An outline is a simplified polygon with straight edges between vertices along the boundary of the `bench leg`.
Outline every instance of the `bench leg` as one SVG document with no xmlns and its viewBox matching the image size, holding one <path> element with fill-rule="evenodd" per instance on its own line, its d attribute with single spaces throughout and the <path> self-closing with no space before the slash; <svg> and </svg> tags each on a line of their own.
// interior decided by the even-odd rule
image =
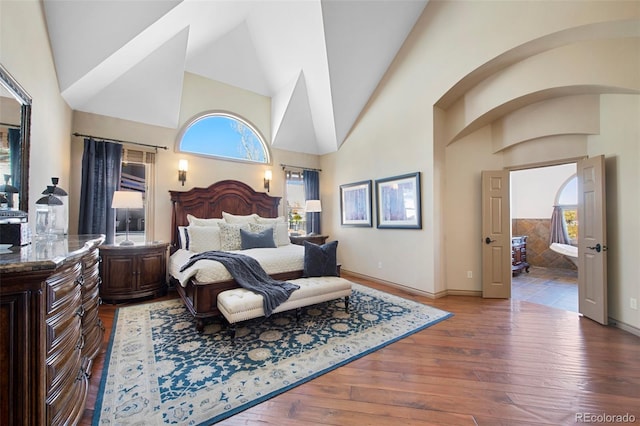
<svg viewBox="0 0 640 426">
<path fill-rule="evenodd" d="M 236 325 L 235 323 L 233 324 L 229 324 L 229 334 L 233 344 L 235 345 L 236 329 Z"/>
<path fill-rule="evenodd" d="M 223 323 L 231 339 L 233 344 L 235 345 L 236 328 L 236 324 L 234 322 L 233 324 L 228 321 L 225 316 L 221 316 L 222 318 Z"/>
<path fill-rule="evenodd" d="M 344 301 L 345 299 L 345 312 L 349 313 L 349 296 L 345 296 Z"/>
</svg>

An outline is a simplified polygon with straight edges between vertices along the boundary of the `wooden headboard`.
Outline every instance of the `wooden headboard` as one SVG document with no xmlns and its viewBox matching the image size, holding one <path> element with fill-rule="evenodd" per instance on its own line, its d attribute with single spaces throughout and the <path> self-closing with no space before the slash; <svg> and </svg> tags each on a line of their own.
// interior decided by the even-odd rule
<svg viewBox="0 0 640 426">
<path fill-rule="evenodd" d="M 193 188 L 187 191 L 169 191 L 172 203 L 171 245 L 173 250 L 179 248 L 178 233 L 178 226 L 188 226 L 187 214 L 200 218 L 222 218 L 222 212 L 240 215 L 247 215 L 255 213 L 263 217 L 277 217 L 281 197 L 273 197 L 263 192 L 257 192 L 243 182 L 232 180 L 224 180 L 215 183 L 206 188 Z"/>
</svg>

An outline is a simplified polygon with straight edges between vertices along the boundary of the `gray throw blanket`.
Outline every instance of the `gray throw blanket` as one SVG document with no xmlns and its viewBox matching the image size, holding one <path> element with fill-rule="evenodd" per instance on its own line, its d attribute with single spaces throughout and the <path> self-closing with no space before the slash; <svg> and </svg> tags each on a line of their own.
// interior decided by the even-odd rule
<svg viewBox="0 0 640 426">
<path fill-rule="evenodd" d="M 181 267 L 180 272 L 182 272 L 199 260 L 210 260 L 217 261 L 224 265 L 232 276 L 240 286 L 263 296 L 263 308 L 266 317 L 269 317 L 275 309 L 289 298 L 292 292 L 300 288 L 298 285 L 283 281 L 275 280 L 269 276 L 255 259 L 239 253 L 234 253 L 219 251 L 208 251 L 193 255 L 186 264 Z"/>
</svg>

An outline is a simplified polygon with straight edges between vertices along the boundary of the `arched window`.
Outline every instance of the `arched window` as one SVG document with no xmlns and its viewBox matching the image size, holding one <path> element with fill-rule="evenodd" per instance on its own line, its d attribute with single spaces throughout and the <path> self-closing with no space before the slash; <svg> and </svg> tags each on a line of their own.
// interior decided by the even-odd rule
<svg viewBox="0 0 640 426">
<path fill-rule="evenodd" d="M 239 117 L 228 113 L 216 112 L 207 113 L 197 117 L 187 124 L 180 136 L 178 151 L 214 157 L 222 159 L 260 163 L 270 163 L 269 151 L 263 138 L 260 134 L 251 124 Z"/>
</svg>

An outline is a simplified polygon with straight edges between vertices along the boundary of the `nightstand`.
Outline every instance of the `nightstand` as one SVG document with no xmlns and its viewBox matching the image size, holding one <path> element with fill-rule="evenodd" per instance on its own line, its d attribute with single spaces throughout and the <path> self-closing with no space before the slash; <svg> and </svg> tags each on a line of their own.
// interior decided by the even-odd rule
<svg viewBox="0 0 640 426">
<path fill-rule="evenodd" d="M 150 242 L 128 246 L 124 246 L 111 244 L 107 245 L 101 245 L 99 249 L 101 260 L 100 271 L 102 279 L 100 290 L 100 297 L 104 300 L 113 303 L 152 296 L 157 297 L 166 293 L 167 286 L 166 280 L 167 249 L 170 244 L 161 242 Z"/>
<path fill-rule="evenodd" d="M 315 235 L 306 235 L 294 236 L 290 236 L 290 240 L 292 244 L 303 245 L 303 242 L 306 241 L 316 244 L 321 245 L 325 243 L 328 238 L 328 235 L 319 235 L 313 234 Z"/>
</svg>

